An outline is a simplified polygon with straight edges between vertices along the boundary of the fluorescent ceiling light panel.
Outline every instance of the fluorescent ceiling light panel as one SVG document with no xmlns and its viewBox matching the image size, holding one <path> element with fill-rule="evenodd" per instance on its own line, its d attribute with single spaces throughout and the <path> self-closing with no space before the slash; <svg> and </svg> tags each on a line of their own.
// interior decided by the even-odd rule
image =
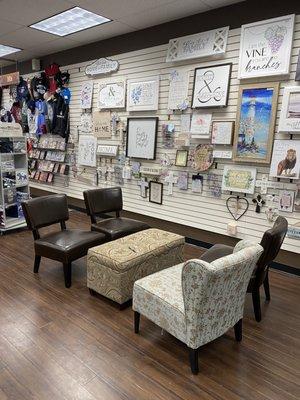
<svg viewBox="0 0 300 400">
<path fill-rule="evenodd" d="M 93 27 L 97 26 L 104 23 L 111 21 L 111 20 L 107 18 L 86 10 L 79 7 L 75 7 L 46 19 L 29 26 L 32 28 L 46 32 L 63 37 L 64 36 Z"/>
<path fill-rule="evenodd" d="M 16 48 L 4 45 L 1 45 L 0 43 L 0 57 L 3 57 L 16 52 L 21 51 L 21 49 Z"/>
</svg>

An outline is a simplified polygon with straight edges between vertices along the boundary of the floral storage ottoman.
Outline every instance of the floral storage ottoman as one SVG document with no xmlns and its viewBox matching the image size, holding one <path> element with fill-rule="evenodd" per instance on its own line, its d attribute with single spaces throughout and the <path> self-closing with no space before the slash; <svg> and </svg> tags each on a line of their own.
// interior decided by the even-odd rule
<svg viewBox="0 0 300 400">
<path fill-rule="evenodd" d="M 132 298 L 133 286 L 135 281 L 141 278 L 161 270 L 183 262 L 183 247 L 185 240 L 183 236 L 157 229 L 148 229 L 96 247 L 89 249 L 87 259 L 87 284 L 88 288 L 120 304 L 123 304 Z"/>
</svg>

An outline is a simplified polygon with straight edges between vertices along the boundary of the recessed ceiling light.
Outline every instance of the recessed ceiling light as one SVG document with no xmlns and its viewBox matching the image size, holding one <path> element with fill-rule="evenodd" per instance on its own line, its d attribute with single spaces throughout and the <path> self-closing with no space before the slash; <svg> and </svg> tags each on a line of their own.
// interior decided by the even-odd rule
<svg viewBox="0 0 300 400">
<path fill-rule="evenodd" d="M 21 49 L 16 48 L 4 45 L 1 45 L 0 43 L 0 57 L 3 57 L 16 52 L 21 51 Z"/>
<path fill-rule="evenodd" d="M 103 24 L 112 20 L 107 18 L 86 10 L 79 7 L 75 7 L 68 10 L 36 23 L 29 27 L 46 32 L 63 37 L 64 36 L 93 27 Z"/>
</svg>

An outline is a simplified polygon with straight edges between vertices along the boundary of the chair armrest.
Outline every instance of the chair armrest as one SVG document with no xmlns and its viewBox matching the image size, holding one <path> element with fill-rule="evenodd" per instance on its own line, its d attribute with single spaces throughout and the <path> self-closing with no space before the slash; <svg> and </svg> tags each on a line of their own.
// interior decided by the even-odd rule
<svg viewBox="0 0 300 400">
<path fill-rule="evenodd" d="M 233 253 L 233 247 L 221 244 L 216 244 L 206 251 L 199 259 L 206 262 L 210 263 L 220 258 L 224 257 Z"/>
</svg>

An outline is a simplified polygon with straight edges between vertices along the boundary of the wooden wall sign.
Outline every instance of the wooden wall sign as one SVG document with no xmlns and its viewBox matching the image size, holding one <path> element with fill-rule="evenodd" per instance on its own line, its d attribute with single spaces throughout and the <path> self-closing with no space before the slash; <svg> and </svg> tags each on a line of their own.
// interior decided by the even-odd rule
<svg viewBox="0 0 300 400">
<path fill-rule="evenodd" d="M 110 111 L 98 111 L 93 113 L 93 124 L 94 136 L 98 138 L 111 138 L 111 115 Z"/>
<path fill-rule="evenodd" d="M 140 173 L 146 175 L 157 176 L 161 175 L 162 171 L 162 168 L 160 167 L 149 167 L 141 166 L 140 171 Z"/>
<path fill-rule="evenodd" d="M 168 47 L 166 61 L 168 62 L 184 60 L 216 55 L 220 55 L 224 54 L 226 50 L 228 34 L 229 30 L 229 26 L 220 28 L 192 35 L 171 39 Z"/>
<path fill-rule="evenodd" d="M 85 70 L 85 74 L 91 76 L 106 74 L 113 72 L 116 72 L 119 68 L 119 62 L 117 61 L 106 58 L 100 58 L 91 64 L 87 66 Z"/>
<path fill-rule="evenodd" d="M 118 150 L 118 145 L 106 145 L 98 144 L 97 150 L 97 154 L 101 156 L 112 157 L 113 157 L 117 156 Z"/>
<path fill-rule="evenodd" d="M 0 86 L 4 86 L 15 85 L 19 84 L 20 80 L 19 72 L 15 72 L 7 74 L 3 75 L 0 75 Z"/>
</svg>

